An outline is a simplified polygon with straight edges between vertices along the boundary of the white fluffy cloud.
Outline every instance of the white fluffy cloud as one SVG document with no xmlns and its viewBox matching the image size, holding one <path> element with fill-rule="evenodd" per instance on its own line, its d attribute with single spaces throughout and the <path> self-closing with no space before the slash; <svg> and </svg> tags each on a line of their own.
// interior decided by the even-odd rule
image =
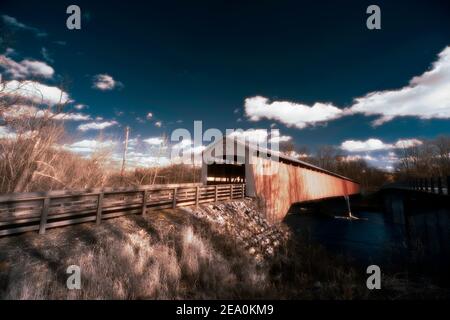
<svg viewBox="0 0 450 320">
<path fill-rule="evenodd" d="M 251 121 L 258 121 L 262 119 L 276 120 L 290 127 L 296 127 L 300 129 L 304 128 L 309 125 L 313 125 L 322 122 L 324 122 L 338 118 L 342 115 L 343 111 L 331 104 L 316 103 L 312 106 L 286 101 L 276 101 L 270 102 L 268 98 L 258 96 L 245 99 L 245 112 Z"/>
<path fill-rule="evenodd" d="M 48 109 L 40 109 L 34 106 L 25 104 L 23 105 L 14 105 L 9 108 L 3 113 L 3 117 L 8 119 L 23 118 L 35 118 L 50 117 L 56 120 L 79 121 L 86 121 L 92 118 L 88 115 L 80 113 L 65 113 L 63 112 L 55 114 L 52 110 Z"/>
<path fill-rule="evenodd" d="M 381 150 L 389 148 L 391 148 L 391 145 L 386 144 L 380 140 L 372 138 L 365 141 L 354 140 L 350 140 L 344 141 L 341 145 L 341 149 L 351 152 L 357 152 L 370 151 Z"/>
<path fill-rule="evenodd" d="M 248 118 L 253 121 L 257 121 L 263 119 L 276 120 L 288 126 L 301 129 L 307 126 L 336 119 L 343 116 L 358 114 L 363 114 L 367 116 L 379 116 L 372 124 L 376 126 L 398 117 L 405 116 L 410 116 L 422 119 L 450 119 L 450 46 L 439 53 L 438 58 L 432 65 L 430 69 L 419 76 L 413 77 L 407 85 L 400 89 L 372 92 L 355 99 L 352 105 L 347 108 L 339 108 L 333 105 L 317 102 L 310 106 L 298 103 L 285 101 L 276 101 L 270 102 L 267 98 L 259 96 L 245 99 L 245 111 Z"/>
<path fill-rule="evenodd" d="M 272 144 L 290 141 L 293 137 L 282 135 L 281 136 L 278 130 L 255 129 L 250 129 L 243 131 L 239 131 L 237 130 L 227 136 L 234 138 L 240 141 L 255 145 L 268 146 L 268 144 Z"/>
<path fill-rule="evenodd" d="M 344 157 L 343 156 L 342 160 L 348 162 L 358 161 L 363 160 L 370 161 L 374 161 L 377 159 L 369 155 L 348 155 Z"/>
<path fill-rule="evenodd" d="M 98 74 L 93 77 L 93 81 L 92 88 L 104 91 L 112 90 L 118 87 L 120 87 L 123 85 L 118 81 L 116 80 L 111 76 L 107 74 Z"/>
<path fill-rule="evenodd" d="M 91 120 L 91 117 L 88 115 L 80 113 L 59 113 L 53 116 L 54 119 L 58 120 L 77 121 L 86 121 Z"/>
<path fill-rule="evenodd" d="M 158 146 L 163 144 L 164 142 L 164 140 L 162 138 L 158 137 L 152 137 L 150 138 L 144 139 L 143 141 L 148 144 L 152 146 Z"/>
<path fill-rule="evenodd" d="M 4 73 L 14 79 L 26 79 L 32 77 L 52 78 L 54 74 L 54 69 L 46 63 L 41 61 L 35 60 L 26 59 L 19 62 L 13 60 L 5 55 L 0 55 L 0 66 L 5 70 Z"/>
<path fill-rule="evenodd" d="M 69 94 L 56 87 L 47 85 L 34 81 L 23 81 L 11 80 L 0 84 L 0 97 L 7 97 L 13 99 L 23 99 L 31 102 L 37 104 L 46 104 L 52 106 L 59 104 L 63 104 L 70 101 Z"/>
<path fill-rule="evenodd" d="M 357 140 L 349 140 L 342 142 L 340 147 L 344 150 L 350 152 L 367 152 L 372 151 L 385 150 L 399 148 L 408 148 L 413 146 L 422 144 L 421 140 L 415 139 L 401 139 L 394 143 L 393 144 L 385 143 L 379 139 L 371 138 L 365 141 Z"/>
<path fill-rule="evenodd" d="M 86 154 L 90 154 L 101 149 L 112 149 L 116 147 L 117 146 L 117 142 L 110 140 L 105 141 L 101 141 L 85 139 L 85 140 L 78 141 L 70 144 L 64 144 L 62 147 L 67 150 L 77 153 Z"/>
<path fill-rule="evenodd" d="M 95 130 L 102 130 L 109 127 L 114 126 L 118 124 L 116 121 L 106 121 L 102 122 L 92 122 L 84 124 L 78 126 L 78 130 L 82 131 Z"/>
<path fill-rule="evenodd" d="M 394 148 L 409 148 L 423 144 L 421 143 L 423 142 L 417 139 L 400 139 L 394 144 Z"/>
<path fill-rule="evenodd" d="M 269 140 L 270 143 L 280 143 L 287 142 L 292 140 L 292 137 L 288 136 L 282 136 L 276 135 L 272 137 Z"/>
<path fill-rule="evenodd" d="M 447 47 L 439 54 L 438 59 L 432 66 L 430 70 L 419 76 L 413 78 L 409 83 L 409 85 L 397 90 L 391 90 L 375 92 L 370 93 L 363 97 L 355 99 L 355 103 L 346 111 L 351 114 L 356 113 L 362 113 L 366 115 L 379 115 L 380 117 L 374 121 L 373 125 L 380 125 L 397 117 L 402 116 L 412 116 L 424 119 L 429 119 L 433 118 L 446 119 L 450 118 L 450 47 Z"/>
</svg>

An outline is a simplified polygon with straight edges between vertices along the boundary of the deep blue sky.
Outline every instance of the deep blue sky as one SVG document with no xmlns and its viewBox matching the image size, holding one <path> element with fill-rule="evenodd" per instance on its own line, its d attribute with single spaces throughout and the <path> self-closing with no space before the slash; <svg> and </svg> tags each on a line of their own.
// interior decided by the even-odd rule
<svg viewBox="0 0 450 320">
<path fill-rule="evenodd" d="M 7 31 L 7 41 L 3 46 L 14 48 L 21 58 L 42 59 L 41 48 L 45 46 L 51 56 L 56 75 L 52 81 L 56 84 L 62 76 L 70 80 L 69 93 L 76 102 L 90 105 L 84 112 L 110 120 L 115 118 L 122 126 L 131 125 L 133 135 L 154 136 L 181 126 L 174 121 L 183 120 L 183 126 L 190 128 L 194 120 L 203 120 L 204 127 L 231 128 L 268 128 L 273 121 L 249 122 L 243 114 L 244 98 L 260 95 L 275 100 L 286 100 L 310 105 L 316 102 L 329 102 L 341 107 L 349 106 L 355 98 L 373 91 L 397 89 L 407 85 L 410 79 L 426 71 L 450 42 L 450 1 L 440 1 L 192 1 L 33 1 L 1 0 L 0 12 L 48 33 L 48 37 L 37 37 L 30 32 Z M 378 127 L 370 126 L 375 117 L 356 115 L 331 121 L 324 125 L 299 129 L 277 124 L 283 134 L 293 136 L 298 145 L 338 144 L 347 139 L 364 140 L 373 136 L 389 143 L 401 138 L 430 138 L 443 133 L 450 133 L 450 120 L 423 120 L 411 117 L 397 118 Z M 92 75 L 107 73 L 123 84 L 121 89 L 103 92 L 91 89 Z M 66 7 L 71 4 L 80 5 L 83 14 L 82 31 L 71 31 L 66 28 Z M 371 4 L 380 5 L 382 12 L 382 30 L 371 31 L 366 28 L 366 7 Z M 162 128 L 155 127 L 152 122 L 138 123 L 135 118 L 144 116 L 151 111 L 155 119 L 163 122 Z M 116 126 L 103 134 L 119 135 L 122 129 Z M 115 111 L 124 111 L 123 116 L 116 116 Z M 64 40 L 65 46 L 55 42 Z M 82 135 L 74 129 L 74 135 Z"/>
</svg>

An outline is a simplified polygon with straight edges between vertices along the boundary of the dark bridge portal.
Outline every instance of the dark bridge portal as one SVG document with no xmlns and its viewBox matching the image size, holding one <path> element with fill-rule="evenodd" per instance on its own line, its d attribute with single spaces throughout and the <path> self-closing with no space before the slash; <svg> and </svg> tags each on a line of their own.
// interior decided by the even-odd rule
<svg viewBox="0 0 450 320">
<path fill-rule="evenodd" d="M 214 164 L 207 165 L 207 184 L 220 184 L 241 183 L 245 183 L 245 165 L 217 163 L 212 163 Z"/>
</svg>

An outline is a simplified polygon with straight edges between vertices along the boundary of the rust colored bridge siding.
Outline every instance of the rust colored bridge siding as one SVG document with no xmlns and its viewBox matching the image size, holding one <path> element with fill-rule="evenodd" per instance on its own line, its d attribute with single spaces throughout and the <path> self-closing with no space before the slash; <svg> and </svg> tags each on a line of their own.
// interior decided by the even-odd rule
<svg viewBox="0 0 450 320">
<path fill-rule="evenodd" d="M 359 184 L 348 180 L 317 171 L 302 167 L 278 162 L 274 162 L 263 158 L 254 158 L 251 167 L 255 192 L 257 196 L 265 202 L 267 219 L 272 223 L 282 221 L 288 212 L 290 206 L 294 203 L 354 194 L 359 193 Z"/>
</svg>

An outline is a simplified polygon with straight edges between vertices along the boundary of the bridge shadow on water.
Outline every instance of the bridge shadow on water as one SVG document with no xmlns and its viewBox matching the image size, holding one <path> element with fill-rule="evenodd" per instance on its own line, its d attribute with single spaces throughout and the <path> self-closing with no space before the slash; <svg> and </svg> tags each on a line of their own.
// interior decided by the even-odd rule
<svg viewBox="0 0 450 320">
<path fill-rule="evenodd" d="M 431 278 L 440 285 L 450 287 L 450 251 L 449 247 L 450 231 L 450 210 L 441 207 L 432 212 L 414 212 L 415 223 L 405 224 L 397 223 L 390 212 L 385 207 L 382 194 L 369 198 L 359 196 L 350 200 L 353 215 L 359 218 L 355 220 L 344 219 L 348 212 L 346 203 L 343 198 L 339 198 L 303 204 L 294 204 L 283 221 L 295 235 L 298 241 L 321 245 L 333 254 L 345 256 L 358 269 L 365 271 L 368 266 L 374 264 L 380 266 L 382 271 L 394 274 L 407 274 L 413 277 L 426 277 Z"/>
</svg>

